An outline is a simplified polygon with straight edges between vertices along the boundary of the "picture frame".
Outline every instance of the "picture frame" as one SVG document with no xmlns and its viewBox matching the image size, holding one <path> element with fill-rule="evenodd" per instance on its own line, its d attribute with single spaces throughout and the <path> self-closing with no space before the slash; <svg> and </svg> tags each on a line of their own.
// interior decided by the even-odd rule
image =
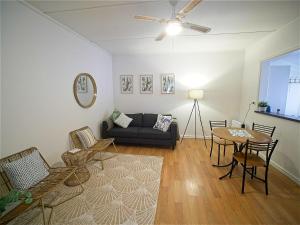
<svg viewBox="0 0 300 225">
<path fill-rule="evenodd" d="M 175 94 L 175 74 L 173 73 L 163 73 L 165 74 L 161 74 L 161 93 L 164 94 Z"/>
<path fill-rule="evenodd" d="M 120 75 L 120 83 L 121 93 L 124 94 L 133 94 L 133 75 Z"/>
<path fill-rule="evenodd" d="M 153 94 L 153 75 L 151 74 L 146 74 L 144 75 L 140 75 L 140 93 L 143 94 Z"/>
<path fill-rule="evenodd" d="M 88 91 L 87 79 L 88 79 L 87 75 L 83 74 L 84 75 L 80 75 L 78 78 L 77 83 L 77 93 L 87 93 Z"/>
</svg>

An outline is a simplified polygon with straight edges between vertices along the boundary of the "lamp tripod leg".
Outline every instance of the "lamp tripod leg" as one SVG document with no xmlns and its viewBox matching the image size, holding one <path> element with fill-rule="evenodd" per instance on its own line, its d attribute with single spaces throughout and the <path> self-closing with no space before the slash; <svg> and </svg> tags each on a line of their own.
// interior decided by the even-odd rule
<svg viewBox="0 0 300 225">
<path fill-rule="evenodd" d="M 196 139 L 196 126 L 197 128 L 196 122 L 197 118 L 196 120 L 197 110 L 195 109 L 195 141 Z M 195 106 L 195 108 L 197 107 L 196 104 L 196 100 L 194 100 L 195 104 L 194 102 Z"/>
<path fill-rule="evenodd" d="M 204 142 L 205 144 L 205 148 L 207 148 L 206 140 L 205 136 L 204 129 L 201 117 L 200 108 L 197 100 L 195 100 L 195 106 L 197 103 L 197 106 L 196 106 L 198 110 L 199 118 L 202 130 Z"/>
<path fill-rule="evenodd" d="M 182 143 L 183 140 L 186 133 L 187 128 L 189 124 L 193 111 L 196 106 L 196 105 L 195 101 L 191 111 L 188 121 L 186 125 L 184 133 L 181 139 L 180 143 Z"/>
</svg>

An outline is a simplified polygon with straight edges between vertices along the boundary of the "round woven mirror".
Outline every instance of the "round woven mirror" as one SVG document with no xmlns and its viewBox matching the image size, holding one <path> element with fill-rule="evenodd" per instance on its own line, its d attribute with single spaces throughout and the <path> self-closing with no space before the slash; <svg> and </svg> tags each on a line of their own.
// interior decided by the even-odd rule
<svg viewBox="0 0 300 225">
<path fill-rule="evenodd" d="M 95 82 L 93 78 L 90 74 L 86 73 L 81 73 L 74 79 L 73 90 L 74 96 L 77 102 L 80 106 L 84 108 L 88 108 L 92 106 L 94 103 L 96 99 L 97 95 L 97 87 Z"/>
</svg>

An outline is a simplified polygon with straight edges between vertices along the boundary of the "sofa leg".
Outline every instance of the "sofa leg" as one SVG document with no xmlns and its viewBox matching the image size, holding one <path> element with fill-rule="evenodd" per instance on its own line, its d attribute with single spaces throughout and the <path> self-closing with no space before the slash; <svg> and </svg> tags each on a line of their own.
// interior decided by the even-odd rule
<svg viewBox="0 0 300 225">
<path fill-rule="evenodd" d="M 172 150 L 175 150 L 175 146 L 173 144 L 172 146 Z"/>
</svg>

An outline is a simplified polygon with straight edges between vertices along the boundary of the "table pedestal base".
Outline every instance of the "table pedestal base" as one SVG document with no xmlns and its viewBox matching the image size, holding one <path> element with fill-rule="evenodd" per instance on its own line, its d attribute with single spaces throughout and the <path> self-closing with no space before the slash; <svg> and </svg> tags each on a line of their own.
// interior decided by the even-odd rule
<svg viewBox="0 0 300 225">
<path fill-rule="evenodd" d="M 227 167 L 232 165 L 232 162 L 229 163 L 224 165 L 219 165 L 221 164 L 217 165 L 219 164 L 214 164 L 211 166 L 218 167 Z"/>
<path fill-rule="evenodd" d="M 220 179 L 220 180 L 228 176 L 232 177 L 231 176 L 232 172 L 234 168 L 237 164 L 237 163 L 234 159 L 232 162 L 228 164 L 223 166 L 218 166 L 220 167 L 224 167 L 231 166 L 231 168 L 229 172 L 224 175 L 218 178 Z M 245 144 L 242 143 L 238 145 L 236 142 L 233 142 L 234 146 L 234 152 L 241 152 L 243 149 L 245 145 Z"/>
</svg>

